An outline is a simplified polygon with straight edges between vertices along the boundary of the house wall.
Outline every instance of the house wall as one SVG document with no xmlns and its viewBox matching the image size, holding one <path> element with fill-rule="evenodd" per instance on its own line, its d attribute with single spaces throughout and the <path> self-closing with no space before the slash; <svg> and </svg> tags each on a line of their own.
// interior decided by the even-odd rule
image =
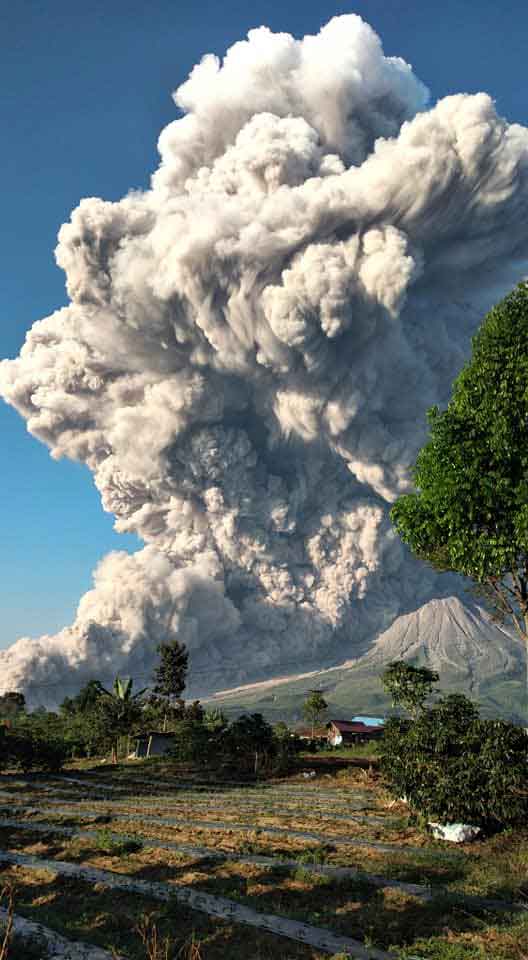
<svg viewBox="0 0 528 960">
<path fill-rule="evenodd" d="M 162 756 L 167 754 L 173 742 L 173 738 L 166 737 L 162 735 L 153 735 L 152 738 L 146 737 L 137 738 L 136 745 L 135 756 L 138 758 L 146 758 L 147 755 L 154 756 Z M 150 752 L 148 751 L 149 743 L 149 739 L 151 739 Z"/>
<path fill-rule="evenodd" d="M 143 738 L 136 740 L 135 757 L 138 758 L 143 758 L 147 756 L 148 739 Z"/>
<path fill-rule="evenodd" d="M 342 744 L 343 738 L 341 734 L 337 731 L 329 731 L 328 737 L 329 743 L 333 746 L 338 746 Z"/>
<path fill-rule="evenodd" d="M 173 738 L 169 738 L 162 736 L 153 736 L 150 751 L 150 756 L 162 756 L 167 754 L 173 744 Z"/>
</svg>

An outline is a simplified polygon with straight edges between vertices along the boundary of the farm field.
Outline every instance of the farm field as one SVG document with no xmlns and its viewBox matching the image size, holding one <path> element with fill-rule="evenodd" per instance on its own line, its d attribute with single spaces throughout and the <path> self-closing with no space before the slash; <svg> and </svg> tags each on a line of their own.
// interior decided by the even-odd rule
<svg viewBox="0 0 528 960">
<path fill-rule="evenodd" d="M 378 774 L 355 768 L 306 780 L 301 775 L 254 783 L 205 782 L 177 772 L 171 765 L 146 761 L 115 767 L 78 768 L 55 776 L 0 775 L 0 885 L 13 885 L 16 914 L 42 924 L 71 941 L 81 941 L 128 960 L 216 960 L 345 957 L 380 960 L 388 956 L 429 960 L 526 960 L 528 953 L 528 833 L 511 831 L 457 848 L 431 838 L 405 805 L 391 801 Z M 35 960 L 47 954 L 36 949 Z"/>
</svg>

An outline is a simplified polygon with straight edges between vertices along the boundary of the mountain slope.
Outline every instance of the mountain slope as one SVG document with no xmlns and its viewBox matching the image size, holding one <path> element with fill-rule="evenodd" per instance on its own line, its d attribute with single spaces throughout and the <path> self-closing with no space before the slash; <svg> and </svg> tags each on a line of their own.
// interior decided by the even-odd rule
<svg viewBox="0 0 528 960">
<path fill-rule="evenodd" d="M 524 652 L 522 645 L 510 632 L 497 625 L 483 609 L 464 605 L 456 596 L 443 599 L 432 600 L 412 613 L 399 617 L 378 639 L 371 650 L 357 661 L 357 666 L 378 672 L 390 661 L 401 659 L 428 667 L 440 673 L 443 682 L 463 683 L 468 694 L 475 693 L 483 681 L 518 671 Z"/>
<path fill-rule="evenodd" d="M 524 722 L 527 715 L 526 692 L 526 651 L 520 641 L 508 631 L 498 626 L 482 608 L 465 604 L 455 596 L 431 601 L 413 612 L 397 618 L 390 627 L 378 637 L 370 650 L 359 659 L 347 661 L 339 666 L 307 674 L 273 680 L 216 694 L 212 701 L 230 713 L 246 710 L 258 710 L 271 719 L 300 717 L 303 700 L 308 690 L 315 687 L 323 691 L 333 713 L 340 712 L 345 717 L 360 712 L 385 711 L 390 707 L 380 682 L 380 676 L 387 664 L 400 659 L 435 670 L 440 674 L 440 687 L 447 692 L 461 691 L 480 703 L 484 714 L 509 718 Z"/>
</svg>

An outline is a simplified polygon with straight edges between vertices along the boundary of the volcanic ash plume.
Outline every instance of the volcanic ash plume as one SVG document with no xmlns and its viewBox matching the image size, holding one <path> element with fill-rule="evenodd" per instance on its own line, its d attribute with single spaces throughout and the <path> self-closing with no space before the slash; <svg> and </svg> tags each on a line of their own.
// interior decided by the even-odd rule
<svg viewBox="0 0 528 960">
<path fill-rule="evenodd" d="M 406 554 L 390 528 L 388 509 L 393 498 L 409 487 L 409 468 L 425 436 L 425 411 L 433 402 L 445 403 L 482 313 L 523 274 L 528 250 L 528 130 L 499 118 L 487 94 L 450 96 L 428 110 L 427 91 L 402 59 L 385 57 L 378 37 L 358 16 L 344 16 L 300 41 L 261 27 L 230 49 L 222 61 L 207 55 L 174 95 L 182 115 L 161 132 L 161 162 L 148 191 L 130 194 L 117 203 L 85 198 L 60 232 L 56 259 L 65 272 L 71 304 L 32 326 L 19 358 L 0 365 L 0 391 L 53 453 L 87 463 L 118 531 L 135 531 L 147 545 L 136 556 L 114 552 L 97 568 L 93 590 L 82 599 L 74 625 L 53 637 L 20 640 L 1 656 L 1 687 L 24 689 L 33 701 L 58 699 L 93 675 L 107 681 L 116 671 L 148 674 L 158 642 L 176 634 L 190 646 L 194 692 L 360 653 L 397 616 L 444 592 L 443 581 Z"/>
</svg>

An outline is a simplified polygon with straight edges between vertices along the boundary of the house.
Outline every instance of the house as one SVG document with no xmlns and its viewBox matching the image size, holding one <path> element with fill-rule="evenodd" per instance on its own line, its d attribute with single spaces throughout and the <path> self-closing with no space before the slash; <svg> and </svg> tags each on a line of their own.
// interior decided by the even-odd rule
<svg viewBox="0 0 528 960">
<path fill-rule="evenodd" d="M 327 739 L 327 732 L 325 726 L 315 726 L 312 733 L 312 727 L 307 725 L 297 725 L 294 730 L 295 736 L 301 740 L 310 741 L 319 741 Z"/>
<path fill-rule="evenodd" d="M 383 727 L 379 725 L 372 725 L 359 721 L 346 721 L 337 720 L 333 721 L 329 721 L 326 725 L 328 743 L 332 746 L 337 746 L 358 743 L 363 743 L 378 738 L 383 735 Z"/>
<path fill-rule="evenodd" d="M 167 754 L 173 745 L 174 739 L 174 734 L 153 731 L 135 737 L 135 748 L 131 756 L 136 759 L 143 758 L 147 758 L 153 756 L 162 756 Z"/>
</svg>

